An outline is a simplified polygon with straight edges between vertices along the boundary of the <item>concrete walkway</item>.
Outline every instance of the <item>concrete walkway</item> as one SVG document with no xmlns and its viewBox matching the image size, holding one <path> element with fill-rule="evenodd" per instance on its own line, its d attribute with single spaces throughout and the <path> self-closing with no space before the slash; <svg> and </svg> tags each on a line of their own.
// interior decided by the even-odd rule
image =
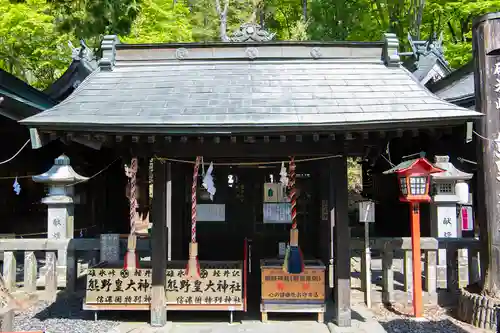
<svg viewBox="0 0 500 333">
<path fill-rule="evenodd" d="M 190 322 L 169 322 L 164 328 L 154 328 L 146 323 L 124 323 L 107 332 L 110 333 L 239 333 L 243 332 L 254 333 L 334 333 L 386 333 L 385 329 L 374 319 L 373 313 L 363 306 L 357 305 L 353 305 L 352 320 L 352 327 L 348 328 L 341 328 L 331 323 L 324 324 L 313 321 L 270 321 L 264 324 L 259 321 L 249 321 L 245 320 L 231 324 L 227 323 L 201 322 L 192 323 Z"/>
</svg>

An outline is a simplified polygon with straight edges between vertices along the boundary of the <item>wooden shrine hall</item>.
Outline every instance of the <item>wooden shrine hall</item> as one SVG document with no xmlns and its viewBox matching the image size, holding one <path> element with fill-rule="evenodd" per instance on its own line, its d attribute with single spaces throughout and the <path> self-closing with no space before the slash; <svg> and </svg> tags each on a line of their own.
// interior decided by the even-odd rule
<svg viewBox="0 0 500 333">
<path fill-rule="evenodd" d="M 152 286 L 150 307 L 152 325 L 164 326 L 170 305 L 165 299 L 166 270 L 169 260 L 187 260 L 191 215 L 191 181 L 193 177 L 193 164 L 197 156 L 203 156 L 206 170 L 210 162 L 214 162 L 213 172 L 217 191 L 212 202 L 225 205 L 225 223 L 199 221 L 198 227 L 199 259 L 217 261 L 245 259 L 245 295 L 250 303 L 252 295 L 260 295 L 262 260 L 276 257 L 279 242 L 287 242 L 289 224 L 263 224 L 263 185 L 269 182 L 270 173 L 278 180 L 281 161 L 288 163 L 291 155 L 296 159 L 300 245 L 305 259 L 321 261 L 327 269 L 323 282 L 327 299 L 333 300 L 336 323 L 340 326 L 351 326 L 350 293 L 350 239 L 347 206 L 347 156 L 365 157 L 368 153 L 384 150 L 390 137 L 406 135 L 428 137 L 431 141 L 435 132 L 447 127 L 462 126 L 482 114 L 440 100 L 419 83 L 401 66 L 396 35 L 386 33 L 382 42 L 276 42 L 256 25 L 244 25 L 233 37 L 231 43 L 197 44 L 121 44 L 116 36 L 105 36 L 102 46 L 103 54 L 98 67 L 63 103 L 20 122 L 37 132 L 37 140 L 33 140 L 33 149 L 42 146 L 52 140 L 80 136 L 101 142 L 103 146 L 111 148 L 128 164 L 136 156 L 145 168 L 153 159 L 152 242 Z M 231 188 L 231 182 L 241 184 Z"/>
</svg>

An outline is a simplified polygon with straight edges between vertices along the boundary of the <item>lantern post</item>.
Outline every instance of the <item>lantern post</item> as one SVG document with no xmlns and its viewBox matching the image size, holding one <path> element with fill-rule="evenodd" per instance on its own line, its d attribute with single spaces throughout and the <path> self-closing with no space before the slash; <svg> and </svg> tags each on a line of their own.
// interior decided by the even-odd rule
<svg viewBox="0 0 500 333">
<path fill-rule="evenodd" d="M 384 174 L 397 174 L 400 191 L 400 201 L 410 203 L 410 212 L 411 234 L 413 270 L 413 303 L 414 317 L 419 318 L 423 315 L 421 268 L 420 231 L 420 203 L 432 201 L 429 195 L 430 174 L 442 172 L 445 170 L 436 167 L 429 162 L 425 157 L 424 153 L 420 153 L 420 158 L 404 161 L 390 169 L 384 172 Z"/>
</svg>

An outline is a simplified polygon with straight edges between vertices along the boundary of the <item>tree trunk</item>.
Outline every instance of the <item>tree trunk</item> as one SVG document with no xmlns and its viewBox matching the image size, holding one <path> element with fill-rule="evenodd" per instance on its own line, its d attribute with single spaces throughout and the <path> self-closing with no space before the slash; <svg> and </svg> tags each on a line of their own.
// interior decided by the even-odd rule
<svg viewBox="0 0 500 333">
<path fill-rule="evenodd" d="M 500 278 L 500 119 L 498 115 L 500 111 L 500 91 L 496 91 L 497 80 L 500 80 L 500 41 L 497 37 L 500 33 L 500 13 L 486 15 L 475 20 L 473 27 L 473 55 L 476 60 L 475 79 L 476 109 L 485 115 L 476 124 L 476 131 L 481 135 L 476 138 L 478 157 L 478 180 L 477 192 L 478 196 L 476 209 L 477 213 L 477 220 L 480 225 L 480 239 L 482 243 L 481 260 L 483 287 L 483 293 L 491 297 L 500 298 L 499 282 Z"/>
<path fill-rule="evenodd" d="M 307 20 L 307 0 L 302 0 L 303 18 L 305 23 Z"/>
<path fill-rule="evenodd" d="M 222 9 L 221 7 L 220 0 L 215 0 L 216 2 L 216 9 L 219 19 L 219 32 L 220 38 L 222 42 L 229 42 L 230 40 L 227 34 L 227 11 L 228 13 L 229 0 L 224 0 L 224 8 Z"/>
</svg>

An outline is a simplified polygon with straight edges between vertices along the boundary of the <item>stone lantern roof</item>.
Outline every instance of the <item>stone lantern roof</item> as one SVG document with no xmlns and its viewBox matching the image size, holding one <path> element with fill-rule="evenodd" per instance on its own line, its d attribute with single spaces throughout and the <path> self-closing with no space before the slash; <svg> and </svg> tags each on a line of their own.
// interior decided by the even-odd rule
<svg viewBox="0 0 500 333">
<path fill-rule="evenodd" d="M 83 182 L 88 180 L 89 178 L 80 175 L 74 170 L 70 164 L 70 158 L 63 154 L 55 159 L 54 164 L 49 170 L 42 174 L 32 177 L 34 182 L 49 184 L 72 184 L 78 182 Z"/>
<path fill-rule="evenodd" d="M 435 156 L 435 165 L 442 169 L 446 171 L 437 173 L 431 175 L 433 180 L 458 180 L 463 181 L 472 179 L 473 174 L 464 172 L 456 168 L 449 160 L 449 156 Z"/>
</svg>

